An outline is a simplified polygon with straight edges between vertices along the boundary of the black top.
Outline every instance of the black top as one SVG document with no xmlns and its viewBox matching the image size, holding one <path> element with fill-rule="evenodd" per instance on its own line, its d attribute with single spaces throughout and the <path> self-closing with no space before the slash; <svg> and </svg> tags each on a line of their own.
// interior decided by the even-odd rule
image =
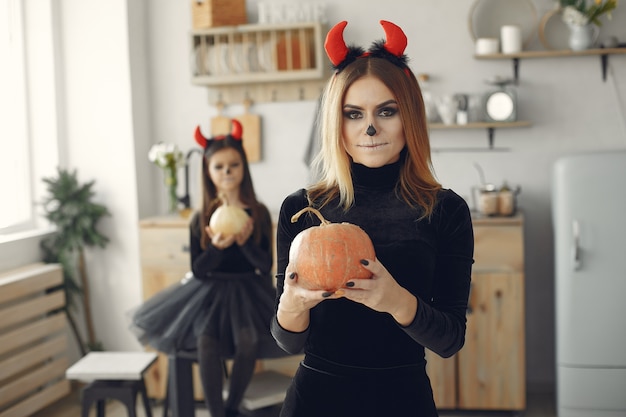
<svg viewBox="0 0 626 417">
<path fill-rule="evenodd" d="M 280 327 L 274 315 L 271 331 L 281 347 L 291 353 L 305 352 L 338 364 L 376 368 L 403 366 L 424 362 L 424 346 L 445 358 L 454 355 L 464 344 L 466 325 L 466 311 L 469 293 L 474 242 L 470 212 L 466 202 L 451 190 L 443 189 L 438 193 L 436 206 L 430 218 L 419 220 L 421 209 L 412 208 L 397 195 L 396 190 L 400 166 L 398 162 L 379 168 L 369 168 L 359 164 L 351 165 L 355 192 L 355 204 L 347 213 L 333 201 L 320 210 L 325 219 L 332 222 L 348 222 L 360 226 L 372 239 L 377 257 L 399 284 L 418 298 L 418 309 L 413 322 L 405 327 L 400 326 L 389 314 L 375 311 L 361 304 L 342 298 L 322 301 L 310 311 L 310 327 L 302 333 L 290 332 Z M 277 233 L 277 268 L 279 272 L 276 305 L 282 292 L 290 245 L 295 236 L 306 228 L 319 225 L 317 217 L 308 213 L 300 217 L 296 223 L 291 223 L 290 217 L 308 204 L 305 190 L 301 189 L 288 196 L 281 205 Z"/>
<path fill-rule="evenodd" d="M 201 246 L 201 237 L 202 229 L 200 223 L 200 216 L 196 212 L 190 224 L 190 242 L 191 268 L 195 277 L 201 279 L 207 279 L 211 272 L 215 271 L 232 273 L 253 272 L 269 276 L 272 264 L 272 236 L 263 235 L 259 244 L 255 243 L 253 237 L 249 238 L 244 245 L 240 246 L 236 243 L 223 250 L 217 249 L 209 242 L 205 251 Z M 264 222 L 264 227 L 260 224 L 254 225 L 262 230 L 271 230 L 271 218 L 266 206 L 259 204 L 261 214 L 259 222 Z M 251 216 L 251 210 L 246 209 L 247 214 Z"/>
</svg>

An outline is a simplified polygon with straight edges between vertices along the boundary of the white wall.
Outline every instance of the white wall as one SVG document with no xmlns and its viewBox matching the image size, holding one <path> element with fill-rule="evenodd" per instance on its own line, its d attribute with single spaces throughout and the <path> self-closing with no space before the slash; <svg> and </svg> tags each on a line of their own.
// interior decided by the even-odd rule
<svg viewBox="0 0 626 417">
<path fill-rule="evenodd" d="M 60 4 L 63 120 L 65 146 L 61 159 L 67 167 L 77 168 L 82 180 L 96 179 L 97 198 L 108 206 L 114 216 L 104 221 L 101 228 L 112 239 L 107 249 L 90 251 L 88 267 L 98 336 L 109 350 L 140 348 L 127 330 L 126 312 L 141 301 L 138 231 L 138 219 L 165 212 L 165 199 L 160 170 L 147 161 L 147 148 L 156 141 L 177 142 L 185 151 L 193 146 L 192 131 L 198 123 L 208 130 L 209 119 L 217 113 L 204 88 L 190 84 L 190 3 L 177 0 L 126 1 L 62 0 Z M 488 181 L 521 186 L 520 204 L 526 216 L 526 266 L 527 376 L 530 387 L 551 387 L 554 383 L 554 327 L 553 246 L 550 213 L 550 166 L 562 154 L 598 149 L 626 148 L 626 55 L 610 57 L 608 81 L 602 82 L 598 57 L 527 59 L 520 62 L 519 118 L 532 121 L 532 128 L 496 130 L 496 146 L 510 148 L 509 152 L 443 152 L 434 154 L 435 169 L 443 184 L 468 198 L 479 179 L 473 163 L 482 165 Z M 329 22 L 347 19 L 346 39 L 362 46 L 384 36 L 377 20 L 392 20 L 404 28 L 409 38 L 407 53 L 414 71 L 431 73 L 433 93 L 480 92 L 487 90 L 483 80 L 494 75 L 511 76 L 512 68 L 510 61 L 481 61 L 473 59 L 473 44 L 468 29 L 468 15 L 472 2 L 461 0 L 441 2 L 391 0 L 381 3 L 346 0 L 328 3 Z M 311 127 L 315 105 L 314 101 L 287 103 L 256 103 L 250 110 L 262 116 L 264 159 L 251 167 L 259 197 L 276 213 L 284 196 L 307 183 L 308 171 L 302 161 Z M 485 131 L 432 131 L 433 147 L 485 147 L 487 142 Z M 603 36 L 613 33 L 625 41 L 626 12 L 621 6 L 603 27 Z M 553 5 L 551 0 L 534 0 L 540 16 Z M 239 103 L 229 103 L 225 113 L 235 116 L 243 111 Z M 249 22 L 256 22 L 256 1 L 248 0 Z M 536 38 L 531 48 L 542 49 Z"/>
<path fill-rule="evenodd" d="M 75 0 L 63 0 L 59 8 L 63 88 L 61 95 L 65 115 L 64 150 L 66 166 L 77 170 L 81 181 L 95 180 L 96 199 L 105 204 L 113 215 L 100 222 L 101 231 L 111 240 L 106 249 L 89 249 L 86 254 L 92 309 L 97 338 L 110 350 L 139 349 L 139 344 L 128 334 L 125 313 L 137 304 L 141 297 L 137 220 L 138 216 L 137 180 L 135 154 L 135 138 L 129 45 L 129 29 L 126 0 L 114 0 L 106 2 Z"/>
</svg>

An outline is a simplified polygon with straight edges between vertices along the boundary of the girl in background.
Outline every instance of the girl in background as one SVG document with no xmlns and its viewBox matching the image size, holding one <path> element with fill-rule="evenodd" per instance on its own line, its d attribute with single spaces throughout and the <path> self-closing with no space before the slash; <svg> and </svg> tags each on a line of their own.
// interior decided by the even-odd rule
<svg viewBox="0 0 626 417">
<path fill-rule="evenodd" d="M 256 197 L 246 155 L 242 143 L 242 128 L 238 121 L 234 120 L 231 134 L 206 139 L 197 128 L 196 140 L 204 149 L 202 182 L 203 192 L 202 208 L 192 216 L 190 227 L 191 278 L 163 291 L 144 303 L 134 316 L 134 326 L 141 329 L 140 340 L 161 351 L 172 354 L 184 350 L 197 350 L 200 373 L 206 404 L 212 417 L 236 417 L 245 391 L 252 377 L 257 358 L 286 356 L 285 352 L 278 348 L 269 331 L 275 291 L 272 284 L 271 271 L 273 256 L 272 226 L 269 211 Z M 208 225 L 212 215 L 226 200 L 229 205 L 244 209 L 250 217 L 242 230 L 235 235 L 225 235 L 213 231 Z M 233 364 L 228 381 L 228 397 L 225 402 L 222 397 L 223 381 L 223 362 L 224 358 L 233 358 Z"/>
</svg>

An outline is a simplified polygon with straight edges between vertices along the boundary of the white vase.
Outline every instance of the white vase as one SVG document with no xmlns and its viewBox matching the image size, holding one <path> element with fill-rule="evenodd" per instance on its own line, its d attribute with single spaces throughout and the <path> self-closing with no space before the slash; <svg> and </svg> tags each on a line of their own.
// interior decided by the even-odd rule
<svg viewBox="0 0 626 417">
<path fill-rule="evenodd" d="M 569 25 L 570 32 L 568 42 L 570 48 L 574 51 L 582 51 L 591 48 L 595 43 L 598 37 L 599 33 L 598 27 L 592 24 L 588 24 L 586 25 Z"/>
</svg>

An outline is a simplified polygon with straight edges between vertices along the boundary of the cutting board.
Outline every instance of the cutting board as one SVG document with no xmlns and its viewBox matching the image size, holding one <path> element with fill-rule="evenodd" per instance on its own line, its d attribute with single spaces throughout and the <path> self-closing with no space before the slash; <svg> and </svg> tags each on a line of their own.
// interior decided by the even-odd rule
<svg viewBox="0 0 626 417">
<path fill-rule="evenodd" d="M 243 104 L 244 108 L 244 113 L 234 117 L 242 124 L 243 134 L 242 136 L 244 149 L 246 153 L 249 162 L 257 162 L 261 160 L 261 117 L 256 114 L 250 113 L 249 109 L 251 105 L 251 101 L 246 99 Z M 230 133 L 231 129 L 231 118 L 223 115 L 223 103 L 217 103 L 218 115 L 214 117 L 210 120 L 212 137 Z"/>
<path fill-rule="evenodd" d="M 251 104 L 250 100 L 244 100 L 244 114 L 235 117 L 242 124 L 243 132 L 243 145 L 249 162 L 257 162 L 261 160 L 261 116 L 249 112 L 249 108 Z"/>
<path fill-rule="evenodd" d="M 231 118 L 223 115 L 224 104 L 222 102 L 218 102 L 216 105 L 218 111 L 218 115 L 210 119 L 210 127 L 211 137 L 229 134 L 231 130 Z"/>
</svg>

